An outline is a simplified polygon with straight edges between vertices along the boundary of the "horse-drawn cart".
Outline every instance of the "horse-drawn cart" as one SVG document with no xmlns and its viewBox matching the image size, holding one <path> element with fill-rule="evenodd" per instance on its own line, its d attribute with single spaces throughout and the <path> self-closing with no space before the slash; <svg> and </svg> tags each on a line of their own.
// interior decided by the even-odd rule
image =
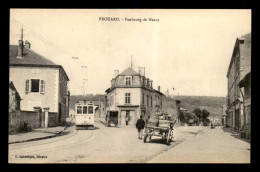
<svg viewBox="0 0 260 172">
<path fill-rule="evenodd" d="M 146 124 L 144 130 L 144 136 L 143 140 L 146 144 L 148 137 L 150 141 L 152 137 L 153 136 L 157 136 L 162 137 L 162 138 L 168 146 L 169 145 L 173 138 L 173 127 L 176 122 L 176 120 L 174 121 L 163 120 L 160 120 L 158 121 L 165 124 L 163 126 L 160 126 L 160 124 L 154 125 Z"/>
</svg>

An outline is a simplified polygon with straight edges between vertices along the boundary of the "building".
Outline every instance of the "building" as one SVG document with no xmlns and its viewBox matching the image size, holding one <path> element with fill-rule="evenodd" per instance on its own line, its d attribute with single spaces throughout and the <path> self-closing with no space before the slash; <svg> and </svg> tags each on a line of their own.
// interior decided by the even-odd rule
<svg viewBox="0 0 260 172">
<path fill-rule="evenodd" d="M 229 66 L 227 74 L 228 83 L 227 108 L 227 112 L 226 123 L 232 130 L 237 131 L 237 132 L 241 130 L 243 125 L 244 125 L 244 113 L 243 98 L 241 90 L 239 86 L 240 81 L 247 75 L 250 70 L 251 72 L 251 33 L 245 35 L 240 38 L 237 38 L 235 44 Z"/>
<path fill-rule="evenodd" d="M 226 126 L 226 115 L 227 117 L 226 113 L 227 107 L 228 106 L 224 105 L 222 107 L 222 125 L 225 126 Z"/>
<path fill-rule="evenodd" d="M 26 40 L 24 46 L 23 40 L 19 40 L 19 45 L 10 45 L 9 50 L 9 66 L 10 74 L 9 78 L 14 84 L 22 99 L 20 106 L 22 111 L 34 111 L 34 108 L 39 107 L 40 110 L 44 108 L 49 108 L 49 112 L 52 114 L 56 114 L 54 119 L 53 117 L 50 122 L 54 125 L 64 125 L 69 112 L 69 97 L 67 85 L 69 79 L 65 71 L 62 66 L 58 65 L 47 59 L 41 55 L 31 50 L 31 44 Z"/>
<path fill-rule="evenodd" d="M 118 125 L 125 125 L 125 119 L 127 115 L 129 120 L 129 125 L 134 126 L 141 115 L 145 118 L 142 119 L 146 120 L 150 116 L 162 113 L 162 98 L 163 94 L 160 91 L 160 86 L 158 86 L 158 90 L 153 89 L 153 81 L 145 77 L 145 68 L 139 68 L 139 72 L 134 71 L 133 69 L 129 67 L 121 73 L 117 70 L 114 71 L 114 77 L 111 81 L 111 87 L 106 90 L 106 113 L 114 113 L 118 118 Z"/>
<path fill-rule="evenodd" d="M 244 122 L 242 122 L 242 128 L 243 126 L 245 127 L 241 129 L 244 130 L 245 134 L 245 138 L 251 139 L 251 70 L 249 73 L 245 75 L 242 79 L 239 84 L 239 86 L 241 89 L 243 99 L 244 115 L 244 119 L 240 120 Z"/>
<path fill-rule="evenodd" d="M 21 98 L 14 85 L 13 82 L 9 82 L 9 112 L 20 110 L 20 104 Z"/>
</svg>

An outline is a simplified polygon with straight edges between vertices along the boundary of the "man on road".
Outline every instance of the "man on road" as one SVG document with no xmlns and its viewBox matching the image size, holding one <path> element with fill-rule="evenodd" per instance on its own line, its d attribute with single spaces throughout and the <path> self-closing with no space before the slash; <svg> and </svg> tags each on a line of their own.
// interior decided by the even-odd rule
<svg viewBox="0 0 260 172">
<path fill-rule="evenodd" d="M 143 130 L 145 125 L 145 121 L 142 119 L 143 117 L 141 114 L 140 119 L 137 120 L 136 127 L 138 131 L 138 138 L 141 139 L 142 139 L 142 130 Z"/>
</svg>

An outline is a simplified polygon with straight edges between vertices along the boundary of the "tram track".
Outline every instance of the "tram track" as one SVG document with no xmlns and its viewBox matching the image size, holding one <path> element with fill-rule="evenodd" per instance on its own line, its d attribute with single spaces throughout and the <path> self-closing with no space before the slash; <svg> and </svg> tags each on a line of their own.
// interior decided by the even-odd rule
<svg viewBox="0 0 260 172">
<path fill-rule="evenodd" d="M 54 149 L 70 146 L 74 145 L 72 146 L 74 146 L 83 142 L 91 138 L 93 135 L 94 134 L 92 130 L 90 134 L 91 135 L 89 135 L 86 137 L 76 142 L 73 142 L 68 144 L 57 146 L 47 148 L 36 150 L 24 152 L 22 152 L 22 154 L 37 153 L 49 150 Z M 76 131 L 76 133 L 72 135 L 69 137 L 68 137 L 61 139 L 46 143 L 39 144 L 32 146 L 34 147 L 38 147 L 39 145 L 43 145 L 52 143 L 67 139 L 72 137 L 78 134 L 78 131 Z M 16 153 L 12 153 L 14 154 L 10 154 L 9 156 L 13 156 L 18 154 Z M 23 146 L 22 148 L 14 149 L 12 150 L 20 150 L 24 148 Z M 32 147 L 31 145 L 30 147 Z"/>
</svg>

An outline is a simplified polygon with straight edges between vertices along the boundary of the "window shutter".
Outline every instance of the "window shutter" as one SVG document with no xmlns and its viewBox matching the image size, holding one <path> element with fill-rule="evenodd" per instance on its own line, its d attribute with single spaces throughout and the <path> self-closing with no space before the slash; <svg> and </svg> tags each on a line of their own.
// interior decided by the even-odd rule
<svg viewBox="0 0 260 172">
<path fill-rule="evenodd" d="M 28 94 L 29 92 L 29 80 L 26 80 L 25 89 L 25 94 Z"/>
<path fill-rule="evenodd" d="M 40 80 L 40 93 L 43 94 L 45 93 L 45 84 L 44 80 Z"/>
</svg>

